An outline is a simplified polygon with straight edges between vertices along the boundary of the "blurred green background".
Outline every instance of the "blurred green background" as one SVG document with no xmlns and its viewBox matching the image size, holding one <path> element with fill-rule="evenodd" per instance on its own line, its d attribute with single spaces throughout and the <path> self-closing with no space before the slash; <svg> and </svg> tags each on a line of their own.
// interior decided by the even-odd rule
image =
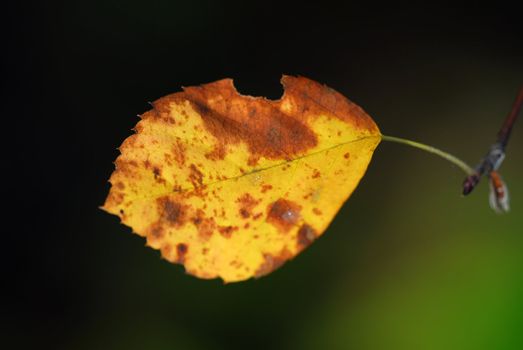
<svg viewBox="0 0 523 350">
<path fill-rule="evenodd" d="M 523 41 L 520 12 L 499 1 L 487 7 L 458 7 L 430 1 L 418 6 L 396 3 L 389 5 L 321 2 L 314 5 L 259 2 L 179 1 L 83 1 L 78 0 L 12 3 L 6 11 L 3 63 L 4 151 L 3 173 L 11 176 L 2 189 L 3 200 L 8 203 L 1 265 L 4 279 L 1 342 L 10 348 L 103 349 L 523 349 L 523 201 L 522 124 L 515 127 L 502 173 L 512 196 L 512 212 L 507 215 L 495 215 L 488 206 L 486 182 L 467 198 L 459 196 L 463 174 L 456 168 L 434 156 L 396 144 L 381 143 L 362 182 L 322 238 L 281 269 L 262 279 L 233 284 L 200 280 L 185 274 L 182 267 L 168 264 L 114 218 L 99 210 L 109 188 L 108 180 L 118 148 L 150 101 L 184 87 L 232 76 L 241 93 L 278 98 L 283 91 L 278 81 L 282 73 L 304 75 L 333 87 L 363 107 L 373 117 L 384 133 L 418 140 L 448 150 L 474 165 L 485 154 L 523 81 Z"/>
</svg>

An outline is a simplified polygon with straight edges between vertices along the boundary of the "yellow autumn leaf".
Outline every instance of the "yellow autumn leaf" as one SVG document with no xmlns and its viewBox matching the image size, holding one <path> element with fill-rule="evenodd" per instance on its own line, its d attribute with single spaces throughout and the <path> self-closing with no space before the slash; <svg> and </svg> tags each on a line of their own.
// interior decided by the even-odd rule
<svg viewBox="0 0 523 350">
<path fill-rule="evenodd" d="M 171 262 L 183 264 L 187 272 L 201 278 L 222 278 L 226 283 L 266 275 L 302 251 L 324 232 L 340 208 L 354 190 L 365 172 L 381 136 L 376 124 L 362 109 L 334 90 L 304 77 L 283 76 L 284 96 L 275 102 L 264 98 L 239 95 L 230 78 L 199 86 L 185 88 L 180 92 L 162 98 L 153 103 L 153 109 L 143 114 L 135 129 L 136 133 L 125 140 L 120 148 L 121 155 L 116 159 L 116 169 L 110 177 L 111 188 L 103 209 L 120 217 L 122 222 L 147 239 L 147 245 L 160 250 L 163 257 Z"/>
</svg>

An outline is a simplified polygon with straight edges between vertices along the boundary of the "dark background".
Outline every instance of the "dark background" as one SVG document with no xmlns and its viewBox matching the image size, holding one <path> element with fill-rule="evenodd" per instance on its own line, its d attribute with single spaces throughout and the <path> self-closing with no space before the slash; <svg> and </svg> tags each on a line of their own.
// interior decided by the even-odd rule
<svg viewBox="0 0 523 350">
<path fill-rule="evenodd" d="M 521 124 L 515 128 L 503 170 L 513 198 L 512 213 L 498 217 L 488 208 L 486 183 L 468 198 L 460 198 L 461 172 L 434 156 L 393 144 L 381 144 L 362 183 L 320 240 L 283 268 L 262 279 L 227 285 L 185 275 L 182 267 L 169 264 L 111 216 L 98 209 L 106 195 L 117 149 L 151 101 L 184 87 L 232 76 L 241 93 L 278 98 L 283 91 L 278 81 L 282 73 L 304 75 L 333 87 L 366 109 L 384 133 L 416 139 L 451 151 L 473 164 L 485 153 L 523 81 L 522 12 L 501 2 L 461 7 L 426 1 L 423 5 L 313 2 L 293 5 L 266 2 L 174 1 L 67 1 L 20 2 L 4 6 L 2 23 L 3 173 L 2 199 L 5 205 L 3 223 L 1 343 L 22 348 L 106 349 L 287 349 L 523 349 L 523 177 Z"/>
</svg>

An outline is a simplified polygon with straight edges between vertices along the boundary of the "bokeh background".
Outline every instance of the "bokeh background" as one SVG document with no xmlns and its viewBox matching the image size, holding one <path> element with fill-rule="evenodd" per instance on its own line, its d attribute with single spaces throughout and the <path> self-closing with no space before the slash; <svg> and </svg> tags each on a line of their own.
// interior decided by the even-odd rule
<svg viewBox="0 0 523 350">
<path fill-rule="evenodd" d="M 234 284 L 200 280 L 185 274 L 181 266 L 169 265 L 115 218 L 99 210 L 109 189 L 108 179 L 119 146 L 151 101 L 184 87 L 232 76 L 241 93 L 278 98 L 283 91 L 278 81 L 282 73 L 304 75 L 331 86 L 362 106 L 376 121 L 384 133 L 418 140 L 449 150 L 471 163 L 478 161 L 490 145 L 523 80 L 523 41 L 520 10 L 500 2 L 460 7 L 429 1 L 420 5 L 404 4 L 304 2 L 294 5 L 268 2 L 174 1 L 69 0 L 13 3 L 4 8 L 2 27 L 2 173 L 7 176 L 1 187 L 5 209 L 3 221 L 1 343 L 11 348 L 96 349 L 523 349 L 523 122 L 515 127 L 502 173 L 512 192 L 512 213 L 498 216 L 489 209 L 485 182 L 468 198 L 459 196 L 463 176 L 457 168 L 429 154 L 394 144 L 381 143 L 361 184 L 322 237 L 289 264 L 265 278 Z"/>
</svg>

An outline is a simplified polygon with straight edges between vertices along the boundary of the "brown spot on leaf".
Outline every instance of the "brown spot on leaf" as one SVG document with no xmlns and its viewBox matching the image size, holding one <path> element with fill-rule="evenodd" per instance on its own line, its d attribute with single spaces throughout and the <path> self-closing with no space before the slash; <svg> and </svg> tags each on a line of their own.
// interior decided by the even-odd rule
<svg viewBox="0 0 523 350">
<path fill-rule="evenodd" d="M 106 199 L 105 207 L 106 206 L 119 206 L 124 200 L 124 194 L 120 192 L 112 191 L 111 191 Z"/>
<path fill-rule="evenodd" d="M 223 237 L 228 239 L 229 238 L 231 237 L 233 232 L 238 230 L 238 228 L 237 226 L 233 226 L 229 225 L 231 226 L 218 226 L 218 230 Z"/>
<path fill-rule="evenodd" d="M 180 243 L 176 245 L 177 255 L 177 262 L 181 264 L 184 264 L 188 250 L 188 245 L 184 243 Z"/>
<path fill-rule="evenodd" d="M 160 213 L 160 217 L 168 223 L 173 226 L 180 227 L 185 223 L 187 214 L 187 206 L 172 200 L 168 197 L 162 197 L 156 200 L 159 207 Z"/>
<path fill-rule="evenodd" d="M 272 272 L 283 265 L 283 264 L 293 256 L 285 247 L 278 255 L 274 255 L 267 253 L 263 254 L 263 261 L 258 268 L 255 273 L 255 277 L 258 278 L 266 275 Z"/>
<path fill-rule="evenodd" d="M 154 168 L 153 166 L 153 174 L 155 178 L 156 179 L 158 180 L 160 178 L 161 174 L 161 172 L 159 168 L 155 166 Z"/>
<path fill-rule="evenodd" d="M 164 227 L 161 222 L 157 221 L 149 226 L 145 231 L 146 240 L 148 245 L 156 248 L 160 248 L 160 246 L 163 242 L 166 235 L 166 233 L 164 229 Z"/>
<path fill-rule="evenodd" d="M 250 107 L 249 112 L 249 117 L 254 118 L 257 112 L 257 111 L 255 106 L 251 106 L 253 107 Z"/>
<path fill-rule="evenodd" d="M 301 206 L 291 201 L 281 198 L 276 201 L 275 203 L 269 204 L 267 212 L 267 221 L 275 226 L 279 229 L 285 232 L 289 231 L 298 221 L 300 217 Z"/>
<path fill-rule="evenodd" d="M 246 193 L 237 199 L 237 204 L 238 202 L 240 206 L 239 211 L 240 216 L 244 218 L 249 218 L 252 214 L 252 210 L 259 204 L 261 200 L 256 200 L 251 194 L 247 193 Z"/>
<path fill-rule="evenodd" d="M 263 184 L 261 187 L 261 193 L 264 193 L 273 188 L 272 185 L 268 184 Z"/>
<path fill-rule="evenodd" d="M 193 164 L 190 165 L 190 170 L 189 179 L 192 184 L 195 188 L 198 188 L 203 186 L 203 173 L 199 170 L 197 166 Z"/>
<path fill-rule="evenodd" d="M 165 233 L 164 235 L 163 227 L 160 224 L 156 223 L 151 226 L 148 237 L 152 238 L 154 240 L 160 239 L 164 237 Z"/>
<path fill-rule="evenodd" d="M 165 164 L 169 165 L 167 166 L 172 166 L 173 164 L 173 158 L 171 154 L 165 153 L 164 154 L 164 160 Z"/>
<path fill-rule="evenodd" d="M 206 154 L 205 155 L 206 158 L 212 160 L 220 160 L 225 158 L 226 152 L 226 148 L 224 144 L 222 143 L 216 144 L 212 151 Z"/>
<path fill-rule="evenodd" d="M 260 156 L 259 155 L 255 155 L 251 154 L 248 159 L 247 164 L 252 167 L 255 167 L 257 164 L 260 158 Z"/>
<path fill-rule="evenodd" d="M 348 152 L 344 154 L 344 158 L 347 159 L 351 158 L 350 157 L 350 152 L 349 154 Z"/>
<path fill-rule="evenodd" d="M 216 224 L 213 217 L 207 219 L 204 215 L 206 214 L 199 208 L 196 212 L 196 216 L 192 218 L 192 223 L 197 227 L 198 231 L 199 237 L 206 241 L 210 239 L 214 232 L 216 228 Z"/>
<path fill-rule="evenodd" d="M 321 174 L 319 170 L 315 169 L 314 169 L 312 177 L 313 179 L 318 178 L 322 175 Z"/>
<path fill-rule="evenodd" d="M 119 173 L 125 176 L 125 177 L 129 177 L 131 178 L 135 176 L 137 168 L 138 168 L 138 163 L 134 160 L 124 160 L 120 157 L 116 159 L 115 164 L 116 169 L 115 172 Z"/>
<path fill-rule="evenodd" d="M 169 103 L 164 103 L 161 99 L 151 103 L 153 109 L 141 115 L 141 119 L 151 119 L 158 122 L 169 124 L 175 124 L 175 120 L 170 112 L 170 108 Z"/>
<path fill-rule="evenodd" d="M 317 208 L 313 208 L 313 213 L 317 215 L 322 215 L 322 211 L 321 210 Z"/>
<path fill-rule="evenodd" d="M 317 234 L 315 230 L 309 225 L 307 224 L 303 224 L 298 231 L 297 236 L 297 243 L 298 249 L 302 250 L 304 249 L 312 243 L 316 238 Z"/>
<path fill-rule="evenodd" d="M 172 155 L 177 163 L 180 167 L 184 166 L 186 158 L 185 159 L 186 148 L 183 142 L 178 138 L 177 139 L 172 148 Z"/>
</svg>

